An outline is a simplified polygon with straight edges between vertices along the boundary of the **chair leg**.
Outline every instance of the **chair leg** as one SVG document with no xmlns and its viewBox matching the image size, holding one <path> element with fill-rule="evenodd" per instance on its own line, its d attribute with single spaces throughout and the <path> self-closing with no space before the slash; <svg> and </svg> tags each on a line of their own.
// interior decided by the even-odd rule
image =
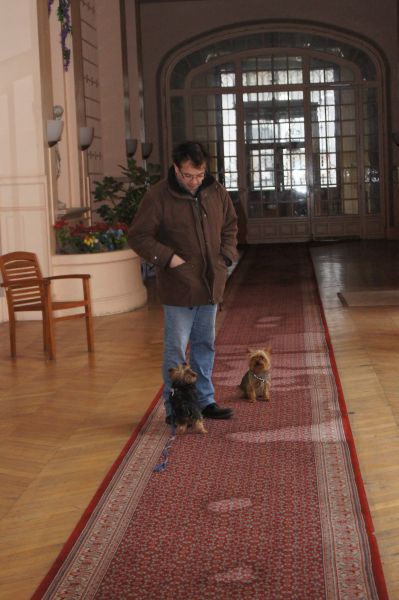
<svg viewBox="0 0 399 600">
<path fill-rule="evenodd" d="M 10 349 L 11 357 L 15 358 L 16 356 L 16 321 L 14 315 L 15 314 L 10 314 L 9 317 L 9 331 L 10 345 Z"/>
<path fill-rule="evenodd" d="M 44 327 L 43 325 L 44 337 L 44 345 L 48 354 L 48 358 L 51 360 L 55 359 L 56 353 L 55 344 L 54 323 L 51 302 L 50 290 L 47 288 L 45 293 L 43 315 Z"/>
<path fill-rule="evenodd" d="M 42 314 L 42 318 L 43 338 L 43 348 L 44 352 L 47 352 L 48 350 L 48 339 L 47 324 L 47 320 L 45 317 L 44 311 Z"/>
<path fill-rule="evenodd" d="M 93 322 L 92 317 L 91 304 L 90 283 L 88 279 L 83 280 L 85 305 L 85 315 L 86 329 L 88 352 L 94 352 L 94 337 Z"/>
<path fill-rule="evenodd" d="M 88 351 L 90 352 L 94 352 L 94 337 L 93 324 L 91 312 L 86 313 L 86 325 L 87 341 Z"/>
<path fill-rule="evenodd" d="M 47 318 L 47 350 L 49 359 L 51 360 L 55 359 L 56 355 L 55 338 L 54 327 L 54 323 L 52 313 L 50 313 Z"/>
</svg>

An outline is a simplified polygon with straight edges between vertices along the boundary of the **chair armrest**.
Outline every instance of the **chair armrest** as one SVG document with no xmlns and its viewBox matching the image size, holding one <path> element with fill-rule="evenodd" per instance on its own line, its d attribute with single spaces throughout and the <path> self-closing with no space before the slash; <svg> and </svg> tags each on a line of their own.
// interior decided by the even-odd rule
<svg viewBox="0 0 399 600">
<path fill-rule="evenodd" d="M 64 279 L 72 279 L 76 278 L 83 279 L 90 279 L 92 275 L 88 274 L 72 274 L 68 275 L 61 275 L 45 277 L 44 279 L 48 281 Z"/>
</svg>

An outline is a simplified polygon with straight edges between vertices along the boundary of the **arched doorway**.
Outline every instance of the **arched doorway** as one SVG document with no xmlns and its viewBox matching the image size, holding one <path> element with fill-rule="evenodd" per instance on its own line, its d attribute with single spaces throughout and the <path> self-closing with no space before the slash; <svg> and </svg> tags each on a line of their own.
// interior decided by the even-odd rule
<svg viewBox="0 0 399 600">
<path fill-rule="evenodd" d="M 266 25 L 260 30 L 226 33 L 178 53 L 164 70 L 168 148 L 184 139 L 191 138 L 205 143 L 210 151 L 212 172 L 229 190 L 240 215 L 240 236 L 242 241 L 254 243 L 303 240 L 331 237 L 384 237 L 386 222 L 386 194 L 384 172 L 383 120 L 384 86 L 381 62 L 374 49 L 351 39 L 312 32 L 269 29 Z"/>
</svg>

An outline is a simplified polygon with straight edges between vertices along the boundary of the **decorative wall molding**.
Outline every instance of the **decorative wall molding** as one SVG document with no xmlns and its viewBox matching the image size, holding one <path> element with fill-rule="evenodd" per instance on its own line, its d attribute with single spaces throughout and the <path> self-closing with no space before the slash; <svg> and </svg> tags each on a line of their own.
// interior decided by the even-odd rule
<svg viewBox="0 0 399 600">
<path fill-rule="evenodd" d="M 41 176 L 35 177 L 28 176 L 24 177 L 19 176 L 17 177 L 6 177 L 0 178 L 0 211 L 5 209 L 15 211 L 28 210 L 34 208 L 42 208 L 46 207 L 46 203 L 47 183 L 45 178 Z"/>
<path fill-rule="evenodd" d="M 85 82 L 89 85 L 98 88 L 99 84 L 98 78 L 92 77 L 91 77 L 87 74 L 85 74 L 84 79 Z"/>
<path fill-rule="evenodd" d="M 80 0 L 80 5 L 92 13 L 94 16 L 96 12 L 95 5 L 94 1 L 86 0 Z"/>
</svg>

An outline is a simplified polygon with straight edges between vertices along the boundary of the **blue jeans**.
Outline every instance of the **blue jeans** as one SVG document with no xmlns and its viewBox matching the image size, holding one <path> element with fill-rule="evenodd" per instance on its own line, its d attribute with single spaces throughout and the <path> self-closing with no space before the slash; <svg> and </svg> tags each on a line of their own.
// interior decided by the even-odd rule
<svg viewBox="0 0 399 600">
<path fill-rule="evenodd" d="M 196 386 L 199 399 L 199 406 L 201 410 L 215 402 L 214 395 L 214 387 L 211 379 L 215 353 L 215 324 L 217 309 L 217 305 L 202 305 L 189 308 L 169 305 L 163 305 L 164 315 L 164 328 L 163 373 L 164 389 L 163 393 L 166 413 L 167 416 L 171 414 L 171 409 L 169 401 L 170 382 L 168 369 L 186 361 L 190 364 L 191 368 L 197 373 L 198 377 Z M 186 351 L 189 344 L 189 361 L 186 357 Z"/>
</svg>

